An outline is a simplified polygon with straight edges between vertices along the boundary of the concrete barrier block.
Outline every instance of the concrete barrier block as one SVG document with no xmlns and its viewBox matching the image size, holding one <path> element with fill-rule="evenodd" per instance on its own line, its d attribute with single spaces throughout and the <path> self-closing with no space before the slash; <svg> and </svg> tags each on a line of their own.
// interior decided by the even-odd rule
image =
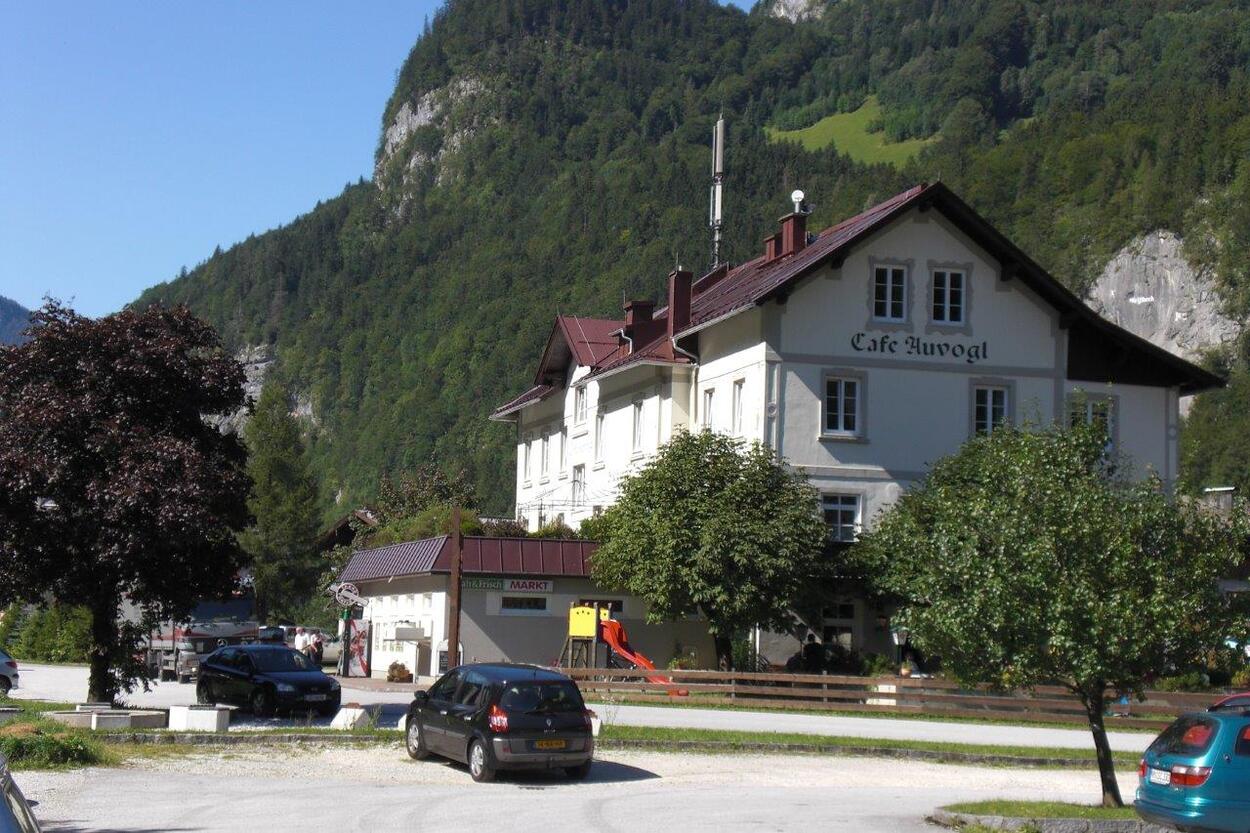
<svg viewBox="0 0 1250 833">
<path fill-rule="evenodd" d="M 369 712 L 363 708 L 350 705 L 340 708 L 329 726 L 334 729 L 349 730 L 367 726 L 371 719 Z"/>
<path fill-rule="evenodd" d="M 45 713 L 45 716 L 72 728 L 76 728 L 87 729 L 92 728 L 92 722 L 93 712 L 79 711 L 55 711 Z"/>
<path fill-rule="evenodd" d="M 224 732 L 228 730 L 231 711 L 230 707 L 209 705 L 192 705 L 188 706 L 174 706 L 170 708 L 169 717 L 169 726 L 170 730 L 188 731 Z"/>
</svg>

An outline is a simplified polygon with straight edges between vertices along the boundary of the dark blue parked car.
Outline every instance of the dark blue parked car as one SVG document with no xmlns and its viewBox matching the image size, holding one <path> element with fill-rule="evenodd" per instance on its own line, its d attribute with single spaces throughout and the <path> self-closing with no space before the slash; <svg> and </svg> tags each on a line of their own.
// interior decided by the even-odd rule
<svg viewBox="0 0 1250 833">
<path fill-rule="evenodd" d="M 1182 716 L 1164 731 L 1148 749 L 1141 763 L 1135 806 L 1138 814 L 1146 820 L 1186 831 L 1221 833 L 1250 833 L 1250 709 L 1225 709 Z"/>
</svg>

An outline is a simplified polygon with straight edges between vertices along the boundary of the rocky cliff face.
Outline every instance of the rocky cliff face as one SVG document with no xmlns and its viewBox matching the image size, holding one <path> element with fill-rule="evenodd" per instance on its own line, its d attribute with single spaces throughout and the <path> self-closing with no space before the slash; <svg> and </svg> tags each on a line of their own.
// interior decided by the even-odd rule
<svg viewBox="0 0 1250 833">
<path fill-rule="evenodd" d="M 214 420 L 224 433 L 241 434 L 250 414 L 251 406 L 259 397 L 266 376 L 274 361 L 270 348 L 263 345 L 243 347 L 234 357 L 243 365 L 245 376 L 244 388 L 247 405 L 230 416 Z"/>
<path fill-rule="evenodd" d="M 827 0 L 773 0 L 769 10 L 771 15 L 775 17 L 788 19 L 792 22 L 796 22 L 819 19 L 823 14 Z"/>
<path fill-rule="evenodd" d="M 460 76 L 445 86 L 427 92 L 411 100 L 403 102 L 384 131 L 375 169 L 375 181 L 380 188 L 408 183 L 419 170 L 428 166 L 436 166 L 436 178 L 441 180 L 446 171 L 439 164 L 447 154 L 455 152 L 477 129 L 490 120 L 482 103 L 488 87 L 481 79 L 471 76 Z"/>
<path fill-rule="evenodd" d="M 1134 239 L 1112 258 L 1091 290 L 1090 305 L 1104 317 L 1163 348 L 1190 359 L 1196 358 L 1205 350 L 1227 344 L 1239 334 L 1241 326 L 1223 315 L 1219 298 L 1209 275 L 1194 268 L 1183 256 L 1183 239 L 1170 231 L 1154 231 Z"/>
</svg>

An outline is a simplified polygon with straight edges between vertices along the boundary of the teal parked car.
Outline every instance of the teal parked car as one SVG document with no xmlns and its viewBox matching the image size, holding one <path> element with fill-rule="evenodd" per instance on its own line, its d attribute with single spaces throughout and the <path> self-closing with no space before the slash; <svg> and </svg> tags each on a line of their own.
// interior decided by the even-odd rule
<svg viewBox="0 0 1250 833">
<path fill-rule="evenodd" d="M 1192 833 L 1250 833 L 1250 708 L 1226 709 L 1184 715 L 1168 727 L 1147 750 L 1140 764 L 1135 806 L 1137 813 L 1145 820 Z"/>
</svg>

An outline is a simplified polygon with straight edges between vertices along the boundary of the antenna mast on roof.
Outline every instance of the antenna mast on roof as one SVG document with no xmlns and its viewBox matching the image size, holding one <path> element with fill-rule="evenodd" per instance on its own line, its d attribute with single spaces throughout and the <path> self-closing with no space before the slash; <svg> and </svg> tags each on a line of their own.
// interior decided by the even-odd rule
<svg viewBox="0 0 1250 833">
<path fill-rule="evenodd" d="M 711 268 L 716 268 L 720 263 L 720 248 L 723 222 L 722 211 L 722 186 L 724 174 L 725 121 L 722 113 L 716 122 L 713 135 L 713 172 L 710 199 L 709 225 L 712 230 L 712 259 Z"/>
</svg>

